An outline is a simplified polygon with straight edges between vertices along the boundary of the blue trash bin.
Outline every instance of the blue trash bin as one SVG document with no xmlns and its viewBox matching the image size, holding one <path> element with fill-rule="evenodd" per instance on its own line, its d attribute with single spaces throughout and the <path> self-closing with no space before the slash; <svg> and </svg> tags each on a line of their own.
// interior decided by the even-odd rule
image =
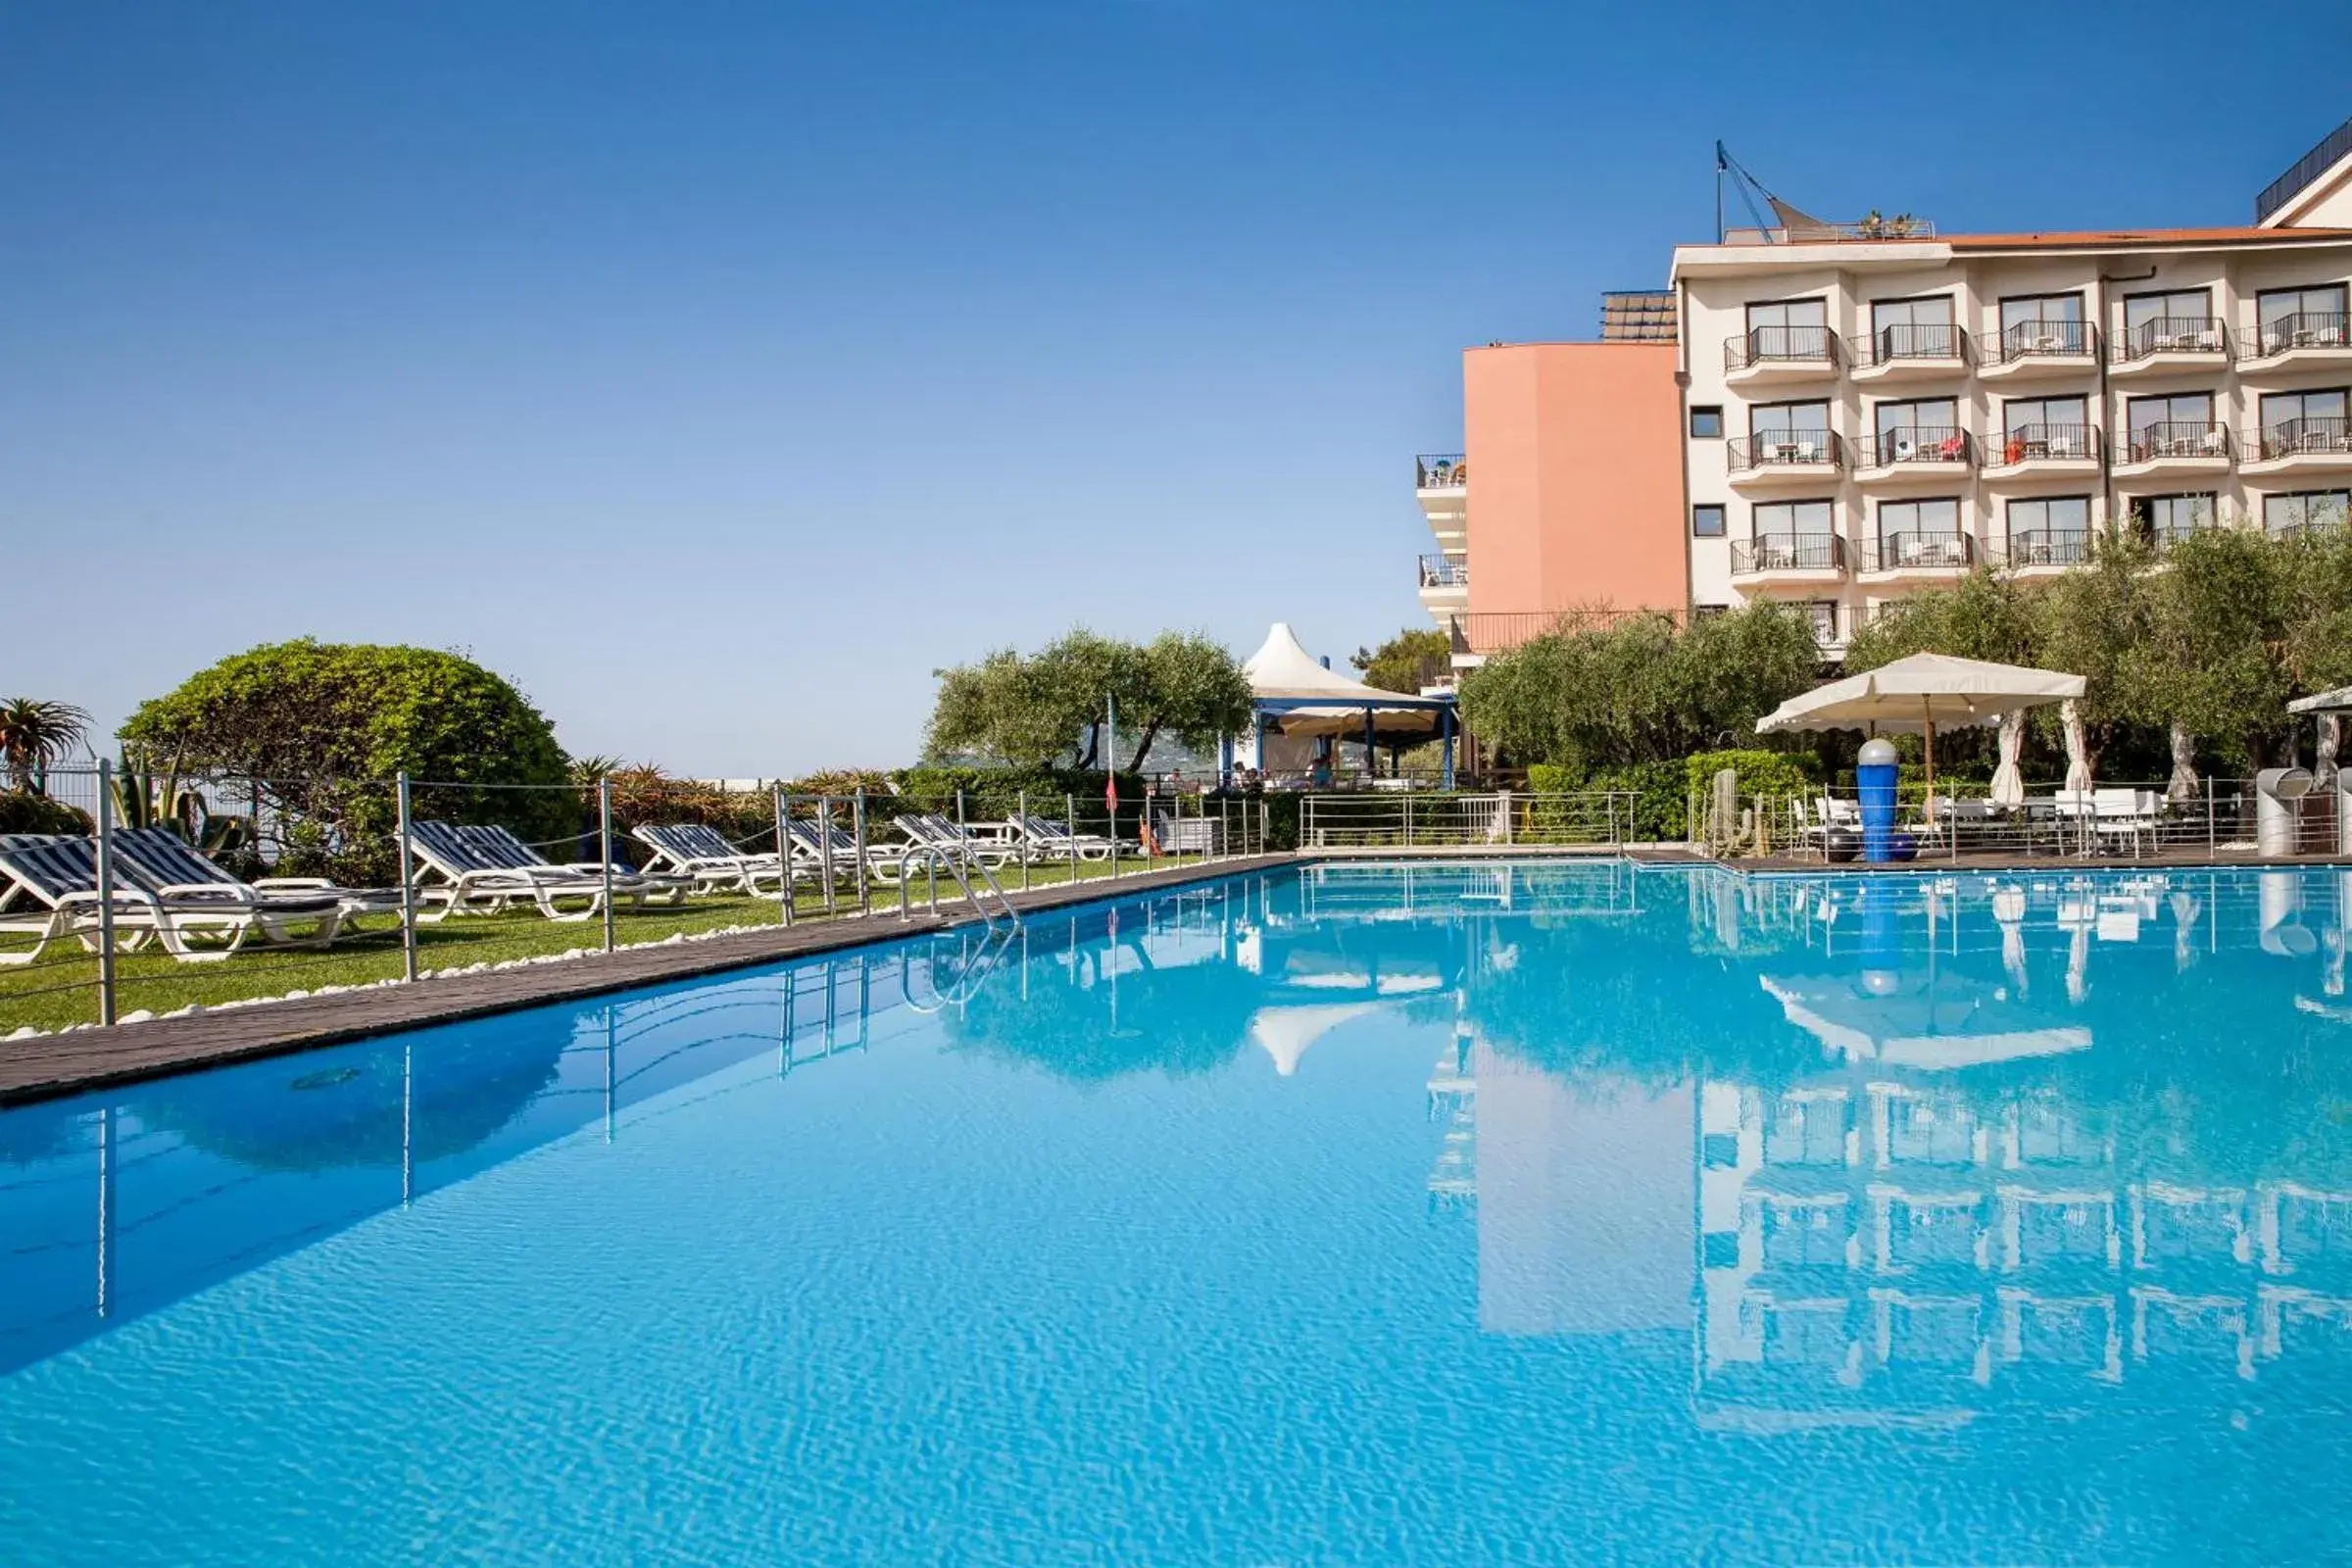
<svg viewBox="0 0 2352 1568">
<path fill-rule="evenodd" d="M 1865 743 L 1858 757 L 1857 777 L 1863 843 L 1863 859 L 1870 863 L 1886 863 L 1895 858 L 1896 789 L 1898 770 L 1895 749 L 1889 741 L 1875 738 Z"/>
</svg>

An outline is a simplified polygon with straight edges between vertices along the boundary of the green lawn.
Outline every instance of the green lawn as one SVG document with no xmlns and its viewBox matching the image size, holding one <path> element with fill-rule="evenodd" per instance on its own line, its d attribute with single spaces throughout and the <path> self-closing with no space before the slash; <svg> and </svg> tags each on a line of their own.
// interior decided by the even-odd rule
<svg viewBox="0 0 2352 1568">
<path fill-rule="evenodd" d="M 144 1009 L 161 1015 L 181 1007 L 399 978 L 403 969 L 398 918 L 378 916 L 345 927 L 332 949 L 250 948 L 220 961 L 188 963 L 156 950 L 118 956 L 118 1015 Z M 431 971 L 602 948 L 602 920 L 557 923 L 530 909 L 492 916 L 462 916 L 418 927 L 418 968 Z M 25 1026 L 46 1030 L 98 1020 L 98 964 L 94 955 L 63 943 L 52 945 L 35 964 L 0 966 L 0 1037 Z M 661 941 L 667 936 L 780 923 L 776 900 L 714 895 L 680 906 L 615 913 L 616 945 Z M 873 883 L 868 890 L 874 912 L 882 921 L 895 921 L 900 897 L 896 886 Z M 1068 866 L 1039 864 L 1029 869 L 1032 887 L 1057 886 L 1071 878 Z M 796 920 L 826 918 L 821 894 L 803 888 L 796 901 Z M 848 889 L 836 894 L 836 917 L 856 913 L 856 894 Z M 1107 878 L 1107 863 L 1081 863 L 1079 880 Z M 1008 866 L 998 877 L 1008 892 L 1020 891 L 1021 869 Z M 941 878 L 942 909 L 960 897 L 952 880 Z M 920 877 L 908 897 L 914 911 L 928 906 Z M 25 951 L 28 941 L 0 936 L 0 953 Z M 1141 859 L 1122 856 L 1121 872 L 1130 875 L 1147 868 Z M 1152 863 L 1163 869 L 1192 859 L 1163 858 Z"/>
</svg>

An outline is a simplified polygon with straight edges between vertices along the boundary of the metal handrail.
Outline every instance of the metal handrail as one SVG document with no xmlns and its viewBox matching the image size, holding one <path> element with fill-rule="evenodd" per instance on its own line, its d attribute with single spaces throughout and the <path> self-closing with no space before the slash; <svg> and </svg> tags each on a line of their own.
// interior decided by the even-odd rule
<svg viewBox="0 0 2352 1568">
<path fill-rule="evenodd" d="M 1968 345 L 1967 334 L 1954 323 L 1891 323 L 1847 339 L 1852 363 L 1858 368 L 1874 368 L 1898 360 L 1948 361 L 1957 365 L 1965 362 Z"/>
<path fill-rule="evenodd" d="M 1886 427 L 1876 434 L 1872 450 L 1876 467 L 1904 463 L 1967 465 L 1971 462 L 1971 442 L 1967 431 L 1953 425 L 1905 424 Z"/>
<path fill-rule="evenodd" d="M 1467 466 L 1463 454 L 1424 454 L 1415 457 L 1416 489 L 1447 488 L 1466 485 Z"/>
<path fill-rule="evenodd" d="M 2258 323 L 2252 334 L 2241 334 L 2238 341 L 2238 357 L 2242 363 L 2266 359 L 2303 348 L 2344 349 L 2352 346 L 2352 318 L 2341 312 L 2299 312 Z"/>
<path fill-rule="evenodd" d="M 1778 570 L 1843 570 L 1845 565 L 1844 541 L 1839 535 L 1766 535 L 1744 542 L 1735 542 L 1731 552 L 1731 570 L 1734 577 Z"/>
<path fill-rule="evenodd" d="M 2118 442 L 2124 454 L 2123 463 L 2138 464 L 2167 459 L 2228 459 L 2230 449 L 2229 426 L 2218 421 L 2153 421 L 2123 433 Z"/>
<path fill-rule="evenodd" d="M 2089 324 L 2082 320 L 2037 318 L 2012 322 L 1996 333 L 1979 333 L 1978 356 L 1983 363 L 2009 364 L 2037 358 L 2087 357 L 2097 354 L 2097 333 Z"/>
<path fill-rule="evenodd" d="M 1441 553 L 1417 557 L 1418 585 L 1424 589 L 1442 587 L 1466 587 L 1469 583 L 1469 570 L 1466 562 L 1460 562 Z"/>
<path fill-rule="evenodd" d="M 2263 224 L 2291 198 L 2352 150 L 2352 119 L 2347 119 L 2284 173 L 2269 185 L 2256 197 L 2255 223 Z"/>
<path fill-rule="evenodd" d="M 928 894 L 930 913 L 938 913 L 936 872 L 943 866 L 990 930 L 995 930 L 1000 915 L 1018 928 L 1022 919 L 984 861 L 959 847 L 936 844 L 911 845 L 900 862 L 899 888 L 901 893 L 900 919 L 909 918 L 909 890 L 915 861 L 922 861 L 929 867 Z M 963 872 L 966 866 L 978 871 L 997 902 L 997 913 L 993 913 Z"/>
<path fill-rule="evenodd" d="M 1817 364 L 1834 367 L 1838 363 L 1839 338 L 1829 326 L 1757 326 L 1725 342 L 1725 368 L 1731 371 L 1765 364 Z"/>
<path fill-rule="evenodd" d="M 2120 337 L 2111 340 L 2111 362 L 2125 365 L 2162 353 L 2226 353 L 2229 344 L 2225 321 L 2216 316 L 2154 318 L 2128 328 Z"/>
<path fill-rule="evenodd" d="M 2299 455 L 2341 455 L 2352 452 L 2352 427 L 2343 416 L 2296 417 L 2248 433 L 2244 445 L 2260 455 L 2260 461 L 2272 461 Z"/>
<path fill-rule="evenodd" d="M 1874 539 L 1859 540 L 1863 572 L 1917 568 L 1965 568 L 1975 562 L 1975 540 L 1964 533 L 1919 530 L 1901 530 Z"/>
<path fill-rule="evenodd" d="M 1806 428 L 1734 438 L 1726 442 L 1727 466 L 1734 473 L 1777 466 L 1826 464 L 1839 469 L 1846 466 L 1842 439 L 1831 430 Z"/>
<path fill-rule="evenodd" d="M 2033 422 L 2012 427 L 1999 436 L 1997 453 L 1987 452 L 1985 466 L 2013 466 L 2027 462 L 2094 460 L 2098 456 L 2100 431 L 2097 426 L 2080 423 L 2050 423 Z"/>
<path fill-rule="evenodd" d="M 2089 560 L 2091 535 L 2088 530 L 2057 529 L 2034 529 L 2014 533 L 1997 552 L 1998 560 L 2010 567 L 2078 564 Z"/>
</svg>

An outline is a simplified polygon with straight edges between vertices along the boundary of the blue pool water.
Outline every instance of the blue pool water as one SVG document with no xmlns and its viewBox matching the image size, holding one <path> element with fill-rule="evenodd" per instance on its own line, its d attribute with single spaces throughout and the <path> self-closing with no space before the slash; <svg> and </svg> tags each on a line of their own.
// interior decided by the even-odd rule
<svg viewBox="0 0 2352 1568">
<path fill-rule="evenodd" d="M 2322 872 L 1757 879 L 1596 861 L 1565 866 L 1317 867 L 1036 920 L 1008 947 L 953 937 L 418 1033 L 0 1113 L 0 1559 L 10 1563 L 839 1563 L 2281 1562 L 2352 1553 L 2341 1490 L 2352 1443 L 2352 1001 L 2344 986 L 2352 878 Z"/>
</svg>

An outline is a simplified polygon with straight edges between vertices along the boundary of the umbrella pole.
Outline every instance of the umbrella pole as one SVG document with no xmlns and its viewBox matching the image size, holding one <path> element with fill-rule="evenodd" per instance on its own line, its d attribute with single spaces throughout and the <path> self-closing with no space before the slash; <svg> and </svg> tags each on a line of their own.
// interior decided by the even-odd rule
<svg viewBox="0 0 2352 1568">
<path fill-rule="evenodd" d="M 1935 727 L 1931 716 L 1924 720 L 1924 770 L 1927 792 L 1924 819 L 1932 827 L 1936 819 L 1936 805 L 1934 789 L 1934 749 Z"/>
</svg>

